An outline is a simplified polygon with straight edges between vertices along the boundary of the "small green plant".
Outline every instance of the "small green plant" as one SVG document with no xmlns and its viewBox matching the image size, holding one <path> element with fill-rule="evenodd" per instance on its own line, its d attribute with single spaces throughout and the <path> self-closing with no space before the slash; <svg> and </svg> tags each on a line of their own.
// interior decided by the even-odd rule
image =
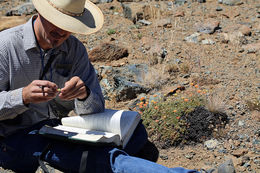
<svg viewBox="0 0 260 173">
<path fill-rule="evenodd" d="M 137 37 L 139 40 L 142 39 L 143 36 L 140 32 L 139 34 L 138 32 Z"/>
<path fill-rule="evenodd" d="M 117 33 L 116 32 L 116 30 L 114 29 L 109 28 L 107 31 L 107 34 L 110 35 Z"/>
<path fill-rule="evenodd" d="M 152 100 L 150 103 L 147 103 L 146 99 L 140 99 L 140 103 L 138 105 L 139 110 L 142 115 L 144 121 L 143 122 L 145 126 L 152 141 L 160 141 L 169 146 L 172 146 L 178 143 L 183 139 L 180 138 L 184 135 L 186 128 L 186 122 L 181 118 L 195 109 L 195 108 L 204 104 L 204 101 L 200 95 L 198 94 L 191 96 L 184 97 L 180 94 L 176 94 L 166 99 L 168 100 L 162 100 L 158 102 Z"/>
</svg>

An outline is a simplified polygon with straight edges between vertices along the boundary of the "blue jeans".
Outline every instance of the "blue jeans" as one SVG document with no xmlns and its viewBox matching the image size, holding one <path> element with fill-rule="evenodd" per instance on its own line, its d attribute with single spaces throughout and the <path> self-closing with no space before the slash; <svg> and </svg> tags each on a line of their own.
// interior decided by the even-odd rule
<svg viewBox="0 0 260 173">
<path fill-rule="evenodd" d="M 185 169 L 181 167 L 169 168 L 153 162 L 139 158 L 131 156 L 130 156 L 125 152 L 121 150 L 115 149 L 114 149 L 109 152 L 110 154 L 110 162 L 113 173 L 198 173 L 198 171 L 194 170 Z"/>
<path fill-rule="evenodd" d="M 56 126 L 61 122 L 58 120 L 46 120 L 30 128 L 22 130 L 12 135 L 0 140 L 0 166 L 6 169 L 10 169 L 18 173 L 31 173 L 35 172 L 39 165 L 39 159 L 47 162 L 53 167 L 62 171 L 72 173 L 77 172 L 100 173 L 133 173 L 137 172 L 148 173 L 158 172 L 162 173 L 177 170 L 179 168 L 168 168 L 146 160 L 130 156 L 135 154 L 143 147 L 147 140 L 147 134 L 143 125 L 140 123 L 137 127 L 134 133 L 124 151 L 111 147 L 100 147 L 81 144 L 65 143 L 64 141 L 54 140 L 31 132 L 37 131 L 44 125 Z M 186 169 L 180 168 L 179 173 L 188 173 Z"/>
</svg>

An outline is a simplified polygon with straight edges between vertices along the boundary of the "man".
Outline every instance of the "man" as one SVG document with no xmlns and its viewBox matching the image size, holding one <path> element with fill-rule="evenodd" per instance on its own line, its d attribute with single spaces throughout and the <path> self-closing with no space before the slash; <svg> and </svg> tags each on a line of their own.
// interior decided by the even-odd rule
<svg viewBox="0 0 260 173">
<path fill-rule="evenodd" d="M 45 138 L 37 134 L 37 130 L 44 125 L 54 126 L 60 123 L 59 118 L 74 109 L 78 115 L 104 111 L 104 100 L 96 74 L 94 69 L 88 58 L 86 50 L 83 44 L 70 33 L 76 33 L 88 35 L 97 31 L 102 27 L 104 19 L 102 13 L 99 8 L 88 0 L 32 0 L 33 3 L 39 14 L 32 17 L 26 24 L 9 29 L 0 33 L 0 144 L 1 148 L 0 153 L 0 166 L 4 168 L 13 170 L 16 172 L 34 172 L 42 162 L 43 160 L 59 170 L 66 172 L 76 172 L 88 170 L 88 172 L 112 172 L 109 162 L 109 151 L 113 148 L 109 147 L 95 147 L 91 146 L 70 144 Z M 133 154 L 139 150 L 146 142 L 147 136 L 144 127 L 140 124 L 137 128 L 125 151 L 128 153 Z"/>
<path fill-rule="evenodd" d="M 60 124 L 60 118 L 71 110 L 74 109 L 78 115 L 104 111 L 104 101 L 98 81 L 93 66 L 89 61 L 87 53 L 82 43 L 70 34 L 75 33 L 88 35 L 97 31 L 103 26 L 103 17 L 102 13 L 97 6 L 87 0 L 31 0 L 38 11 L 38 15 L 32 17 L 26 24 L 6 30 L 0 33 L 0 144 L 0 166 L 6 169 L 10 169 L 16 172 L 28 173 L 36 171 L 39 165 L 47 172 L 46 168 L 43 161 L 64 172 L 69 172 L 124 173 L 150 173 L 161 172 L 186 173 L 197 172 L 194 170 L 187 170 L 183 168 L 168 168 L 161 165 L 128 155 L 132 155 L 138 152 L 144 145 L 147 139 L 147 135 L 143 125 L 140 123 L 135 130 L 132 137 L 123 151 L 110 147 L 97 147 L 80 144 L 65 143 L 61 141 L 57 141 L 42 137 L 36 132 L 44 125 L 54 126 Z"/>
</svg>

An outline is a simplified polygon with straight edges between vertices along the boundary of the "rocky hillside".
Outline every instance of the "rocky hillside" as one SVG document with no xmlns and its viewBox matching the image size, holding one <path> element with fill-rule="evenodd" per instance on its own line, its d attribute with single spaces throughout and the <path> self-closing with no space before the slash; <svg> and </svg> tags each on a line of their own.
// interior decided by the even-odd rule
<svg viewBox="0 0 260 173">
<path fill-rule="evenodd" d="M 198 84 L 200 88 L 208 92 L 208 96 L 212 96 L 214 102 L 224 105 L 224 109 L 229 118 L 229 123 L 224 127 L 225 135 L 220 138 L 216 138 L 194 145 L 159 150 L 159 158 L 157 162 L 169 167 L 182 166 L 188 168 L 213 168 L 228 160 L 232 159 L 236 172 L 250 172 L 255 173 L 260 172 L 260 110 L 252 107 L 249 103 L 260 100 L 260 2 L 256 0 L 184 0 L 162 1 L 122 0 L 93 0 L 101 8 L 105 16 L 105 23 L 103 28 L 95 34 L 87 36 L 76 35 L 84 44 L 97 71 L 106 101 L 107 107 L 129 109 L 137 99 L 146 95 L 165 94 L 179 86 L 187 87 L 192 83 Z M 27 21 L 35 11 L 30 1 L 0 0 L 0 31 Z"/>
</svg>

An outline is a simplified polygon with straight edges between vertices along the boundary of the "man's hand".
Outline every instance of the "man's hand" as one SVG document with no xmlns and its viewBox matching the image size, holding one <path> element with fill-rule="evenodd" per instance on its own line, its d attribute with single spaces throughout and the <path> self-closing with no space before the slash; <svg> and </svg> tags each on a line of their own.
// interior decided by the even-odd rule
<svg viewBox="0 0 260 173">
<path fill-rule="evenodd" d="M 23 88 L 22 95 L 24 104 L 46 102 L 54 98 L 55 98 L 58 93 L 57 88 L 59 87 L 54 83 L 49 81 L 43 80 L 35 80 L 27 86 Z"/>
<path fill-rule="evenodd" d="M 77 98 L 80 99 L 85 99 L 87 97 L 87 93 L 85 84 L 79 77 L 75 76 L 76 77 L 72 77 L 70 80 L 66 82 L 64 88 L 62 88 L 59 95 L 60 99 L 65 100 L 72 100 Z"/>
</svg>

